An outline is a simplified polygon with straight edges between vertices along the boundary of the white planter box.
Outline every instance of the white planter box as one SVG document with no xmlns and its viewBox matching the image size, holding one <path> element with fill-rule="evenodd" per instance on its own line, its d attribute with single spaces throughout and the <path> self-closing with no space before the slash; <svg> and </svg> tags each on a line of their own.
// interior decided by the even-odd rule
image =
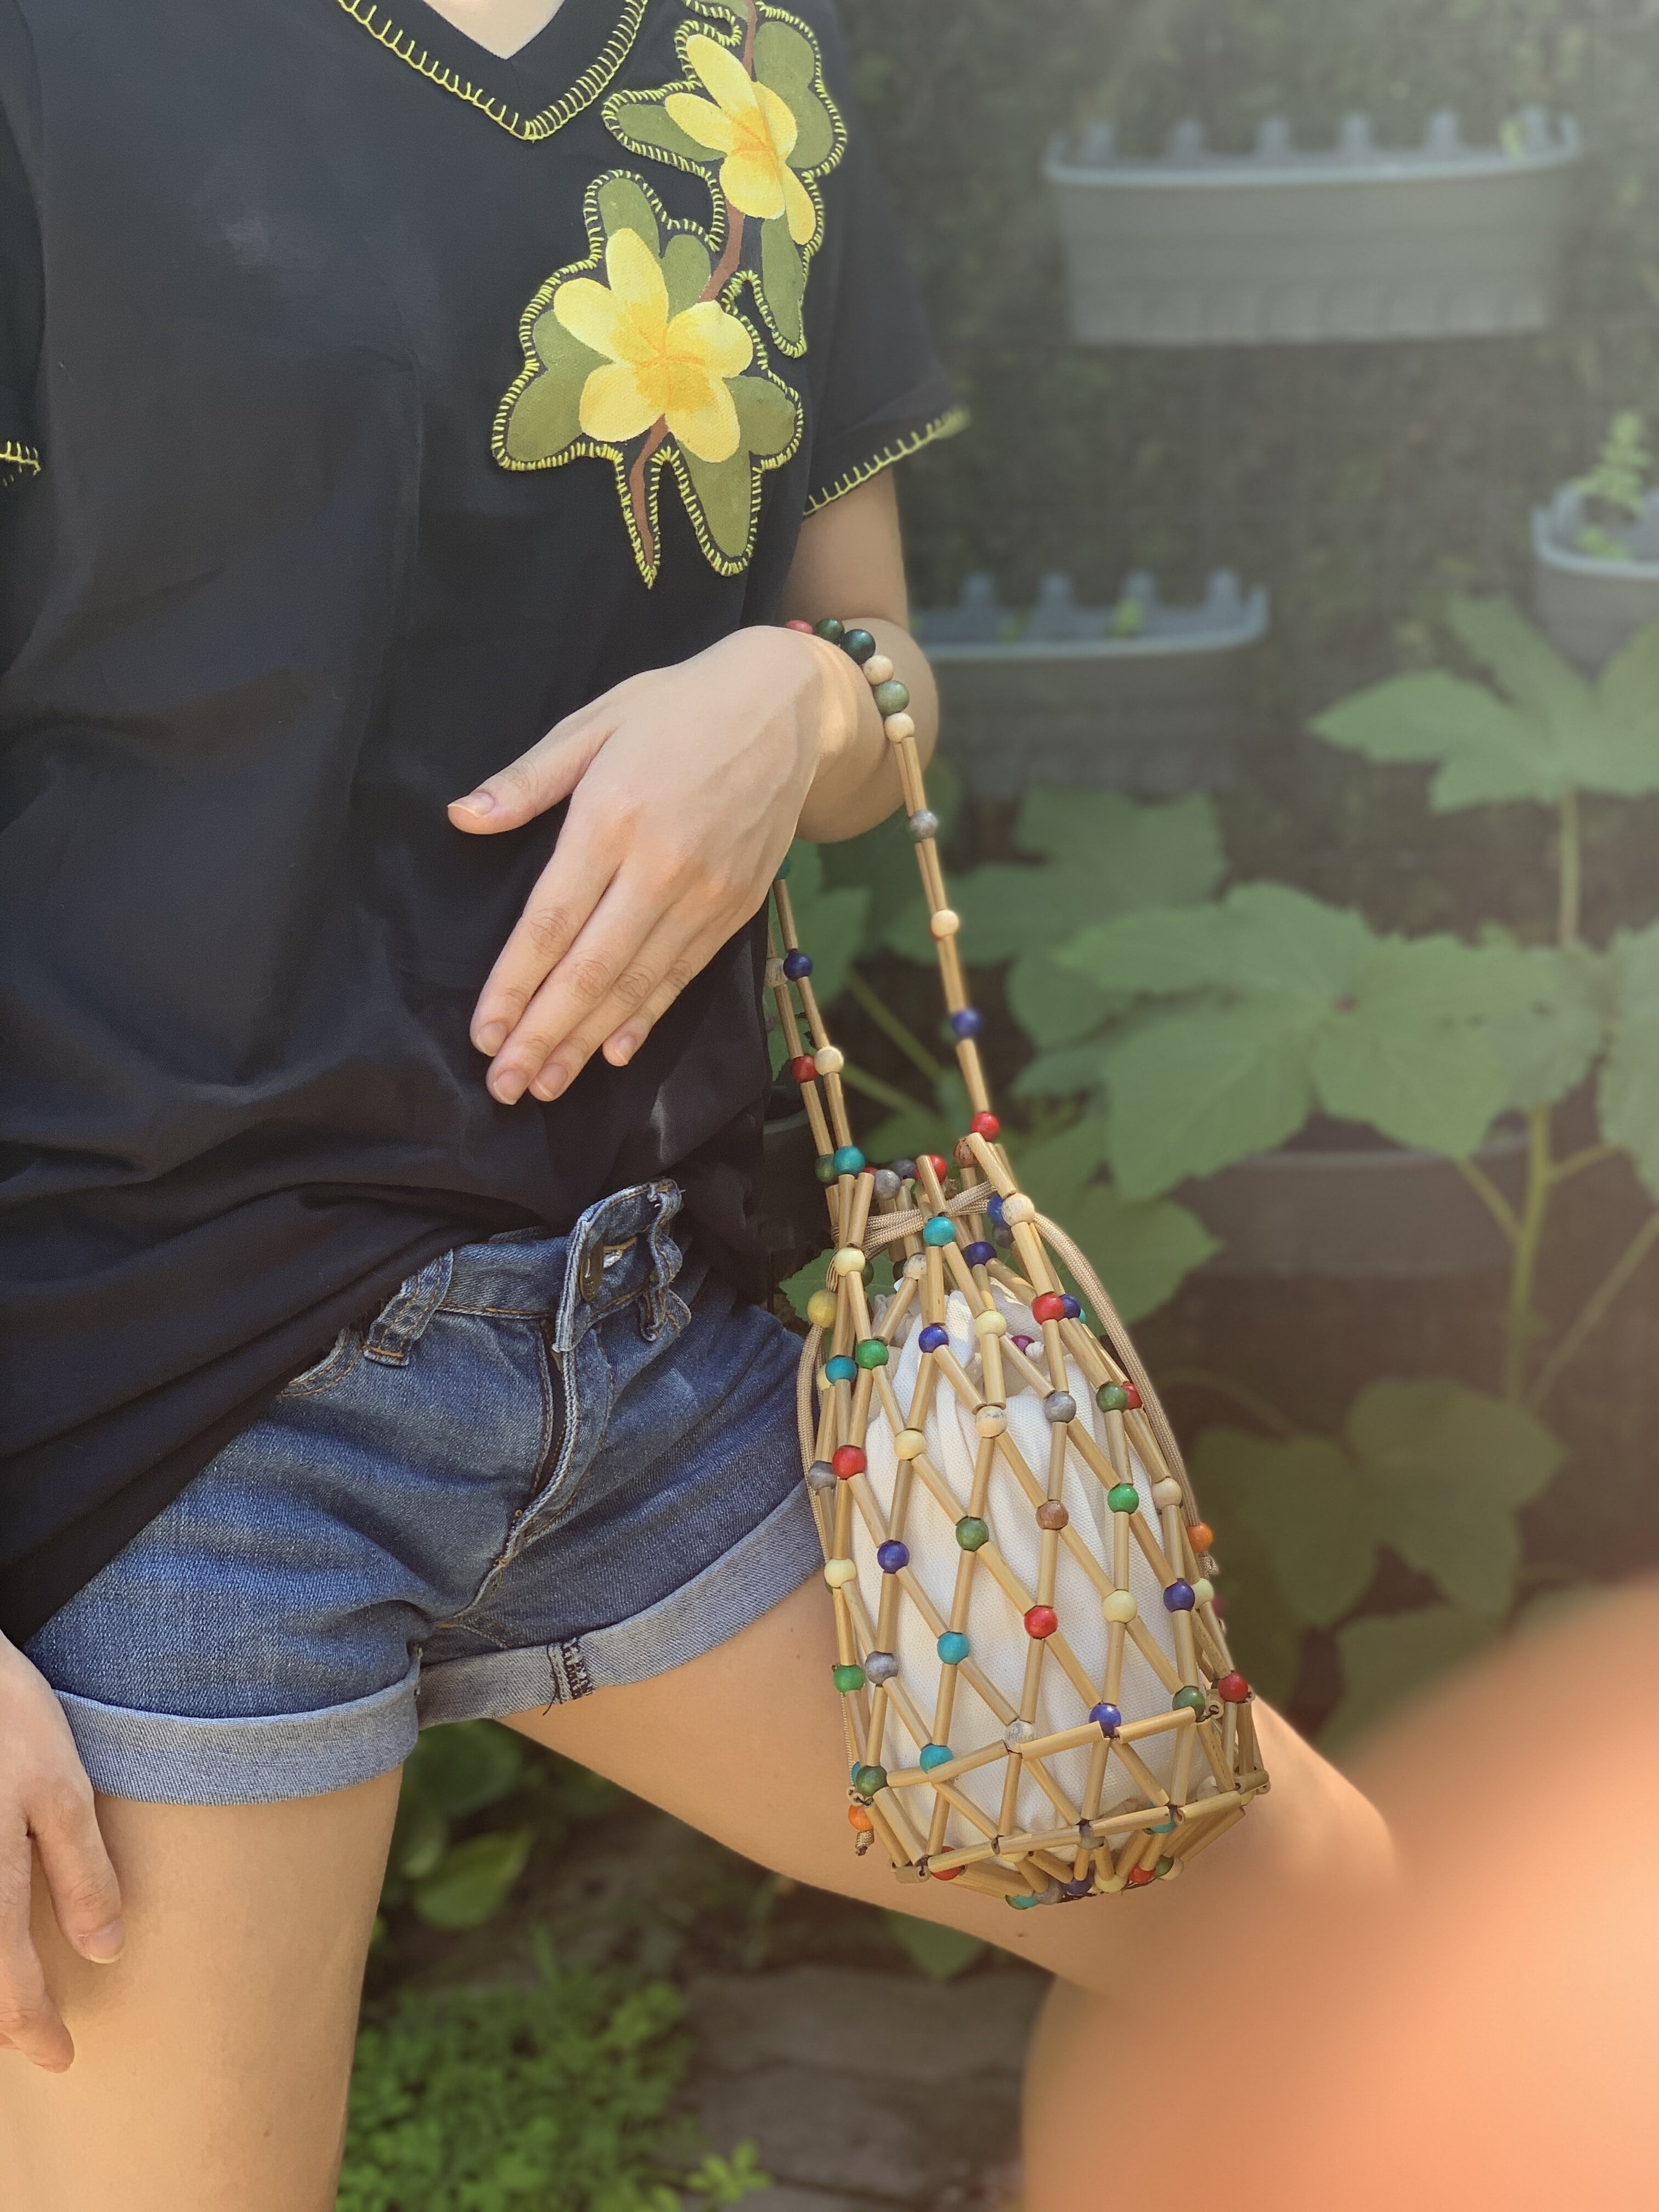
<svg viewBox="0 0 1659 2212">
<path fill-rule="evenodd" d="M 1650 494 L 1642 520 L 1611 532 L 1629 548 L 1628 559 L 1589 555 L 1577 549 L 1578 534 L 1585 521 L 1584 498 L 1577 484 L 1559 489 L 1549 506 L 1534 510 L 1534 607 L 1540 629 L 1559 650 L 1586 672 L 1597 674 L 1639 629 L 1659 619 L 1659 493 Z"/>
<path fill-rule="evenodd" d="M 1576 122 L 1530 109 L 1519 121 L 1513 148 L 1465 148 L 1454 115 L 1436 115 L 1420 149 L 1379 149 L 1363 115 L 1345 118 L 1335 149 L 1297 149 L 1283 123 L 1265 123 L 1251 155 L 1212 152 L 1196 123 L 1178 125 L 1164 157 L 1120 159 L 1103 126 L 1053 147 L 1045 170 L 1058 202 L 1076 337 L 1085 343 L 1186 346 L 1431 337 L 1536 331 L 1552 321 L 1581 141 Z"/>
<path fill-rule="evenodd" d="M 1231 787 L 1237 780 L 1246 656 L 1269 626 L 1266 591 L 1244 592 L 1231 572 L 1217 573 L 1200 605 L 1165 605 L 1149 575 L 1131 576 L 1117 609 L 1079 606 L 1065 575 L 1046 578 L 1032 612 L 1023 618 L 1001 608 L 989 577 L 969 578 L 957 608 L 917 614 L 914 625 L 938 677 L 941 700 L 941 744 L 970 792 L 983 797 L 1012 798 L 1036 783 L 1106 787 L 1143 797 L 1166 797 L 1194 789 Z"/>
</svg>

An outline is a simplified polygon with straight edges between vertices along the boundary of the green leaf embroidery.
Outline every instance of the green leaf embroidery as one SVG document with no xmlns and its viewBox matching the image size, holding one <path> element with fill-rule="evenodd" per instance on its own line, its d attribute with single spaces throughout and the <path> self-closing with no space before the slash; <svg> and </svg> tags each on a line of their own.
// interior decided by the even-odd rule
<svg viewBox="0 0 1659 2212">
<path fill-rule="evenodd" d="M 804 302 L 807 273 L 806 259 L 792 238 L 784 217 L 769 219 L 761 224 L 761 281 L 766 307 L 785 349 L 794 353 L 805 350 Z"/>
</svg>

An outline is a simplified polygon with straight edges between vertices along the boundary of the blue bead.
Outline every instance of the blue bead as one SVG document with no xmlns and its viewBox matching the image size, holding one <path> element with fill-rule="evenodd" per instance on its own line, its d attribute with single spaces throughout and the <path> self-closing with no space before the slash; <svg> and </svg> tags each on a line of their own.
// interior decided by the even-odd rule
<svg viewBox="0 0 1659 2212">
<path fill-rule="evenodd" d="M 930 1324 L 921 1328 L 918 1337 L 919 1349 L 925 1353 L 935 1352 L 944 1348 L 949 1344 L 949 1332 L 940 1324 Z"/>
<path fill-rule="evenodd" d="M 1196 1600 L 1192 1586 L 1183 1580 L 1176 1580 L 1164 1590 L 1164 1602 L 1167 1610 L 1172 1613 L 1192 1611 Z"/>
<path fill-rule="evenodd" d="M 955 1036 L 961 1042 L 975 1038 L 982 1032 L 982 1017 L 977 1009 L 968 1007 L 953 1013 L 950 1018 L 950 1026 Z"/>
<path fill-rule="evenodd" d="M 988 1200 L 985 1210 L 987 1217 L 995 1229 L 1006 1227 L 1004 1212 L 1004 1201 L 1000 1196 L 994 1194 Z"/>
<path fill-rule="evenodd" d="M 856 1381 L 858 1370 L 854 1359 L 843 1355 L 833 1356 L 826 1361 L 824 1373 L 827 1380 L 831 1383 Z"/>
<path fill-rule="evenodd" d="M 924 1225 L 922 1233 L 925 1243 L 932 1247 L 944 1247 L 954 1243 L 958 1237 L 956 1224 L 948 1215 L 941 1214 L 931 1218 Z"/>
<path fill-rule="evenodd" d="M 915 1161 L 908 1158 L 896 1158 L 889 1164 L 891 1172 L 900 1178 L 901 1182 L 914 1180 L 916 1173 Z"/>
<path fill-rule="evenodd" d="M 1009 1895 L 1006 1899 L 1008 1905 L 1015 1910 L 1029 1910 L 1037 1905 L 1039 1899 L 1036 1894 L 1027 1892 Z"/>
<path fill-rule="evenodd" d="M 1115 1735 L 1123 1724 L 1121 1711 L 1113 1704 L 1103 1702 L 1091 1708 L 1089 1718 L 1099 1726 L 1105 1735 L 1109 1736 Z"/>
<path fill-rule="evenodd" d="M 942 1662 L 948 1665 L 959 1664 L 970 1655 L 971 1647 L 969 1637 L 958 1632 L 947 1631 L 939 1638 L 937 1646 L 938 1656 Z"/>
<path fill-rule="evenodd" d="M 877 640 L 867 629 L 855 627 L 847 629 L 839 641 L 842 649 L 856 662 L 861 665 L 873 657 L 877 650 Z"/>
<path fill-rule="evenodd" d="M 919 1763 L 923 1771 L 932 1771 L 951 1760 L 954 1755 L 948 1746 L 934 1743 L 923 1747 L 920 1753 Z"/>
<path fill-rule="evenodd" d="M 866 1165 L 866 1157 L 859 1147 L 851 1145 L 837 1148 L 834 1155 L 834 1163 L 837 1175 L 857 1175 L 862 1172 Z"/>
<path fill-rule="evenodd" d="M 877 1553 L 878 1563 L 884 1573 L 896 1574 L 908 1565 L 910 1554 L 908 1547 L 901 1540 L 893 1540 L 884 1542 L 878 1548 Z"/>
<path fill-rule="evenodd" d="M 784 957 L 783 968 L 786 978 L 791 981 L 800 981 L 812 973 L 812 963 L 810 957 L 803 951 L 797 950 L 787 952 Z"/>
<path fill-rule="evenodd" d="M 1067 1899 L 1075 1899 L 1088 1896 L 1092 1893 L 1094 1885 L 1092 1875 L 1073 1879 L 1061 1885 L 1062 1895 Z"/>
<path fill-rule="evenodd" d="M 982 1242 L 974 1242 L 965 1249 L 964 1258 L 969 1266 L 988 1265 L 995 1257 L 995 1248 L 992 1243 Z"/>
<path fill-rule="evenodd" d="M 1081 1316 L 1082 1310 L 1079 1303 L 1073 1295 L 1062 1293 L 1062 1303 L 1066 1318 L 1076 1320 Z"/>
</svg>

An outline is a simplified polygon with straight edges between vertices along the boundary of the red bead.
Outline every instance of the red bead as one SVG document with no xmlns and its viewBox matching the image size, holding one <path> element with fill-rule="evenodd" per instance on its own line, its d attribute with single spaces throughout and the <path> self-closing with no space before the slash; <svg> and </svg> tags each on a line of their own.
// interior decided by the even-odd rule
<svg viewBox="0 0 1659 2212">
<path fill-rule="evenodd" d="M 1065 1301 L 1060 1294 L 1047 1292 L 1039 1294 L 1032 1302 L 1031 1310 L 1034 1318 L 1040 1323 L 1060 1321 L 1065 1317 Z"/>
<path fill-rule="evenodd" d="M 969 1123 L 969 1132 L 989 1142 L 994 1142 L 1000 1135 L 1000 1125 L 999 1118 L 989 1112 L 981 1112 L 974 1115 Z"/>
<path fill-rule="evenodd" d="M 1234 1669 L 1220 1678 L 1216 1686 L 1218 1694 L 1224 1702 L 1231 1704 L 1239 1704 L 1247 1700 L 1250 1695 L 1249 1684 L 1241 1673 Z"/>
<path fill-rule="evenodd" d="M 787 621 L 783 625 L 787 629 L 811 635 L 814 634 L 812 624 L 804 620 L 792 618 Z"/>
<path fill-rule="evenodd" d="M 933 1880 L 946 1882 L 953 1881 L 960 1877 L 966 1869 L 961 1867 L 941 1870 L 930 1870 Z"/>
<path fill-rule="evenodd" d="M 811 1054 L 802 1054 L 791 1060 L 789 1066 L 789 1074 L 797 1084 L 804 1084 L 815 1079 L 816 1072 L 815 1060 Z"/>
<path fill-rule="evenodd" d="M 1140 1866 L 1132 1870 L 1127 1878 L 1127 1885 L 1133 1887 L 1142 1887 L 1150 1885 L 1157 1879 L 1153 1868 Z"/>
<path fill-rule="evenodd" d="M 1037 1640 L 1044 1639 L 1056 1632 L 1059 1625 L 1057 1614 L 1052 1607 L 1042 1604 L 1037 1604 L 1030 1608 L 1024 1617 L 1024 1624 L 1029 1637 Z"/>
<path fill-rule="evenodd" d="M 832 1455 L 831 1464 L 835 1475 L 842 1480 L 848 1480 L 866 1471 L 867 1464 L 866 1454 L 861 1449 L 852 1446 L 844 1446 L 837 1449 Z"/>
<path fill-rule="evenodd" d="M 1133 1383 L 1126 1382 L 1123 1387 L 1125 1391 L 1127 1410 L 1139 1410 L 1143 1402 L 1139 1394 Z"/>
</svg>

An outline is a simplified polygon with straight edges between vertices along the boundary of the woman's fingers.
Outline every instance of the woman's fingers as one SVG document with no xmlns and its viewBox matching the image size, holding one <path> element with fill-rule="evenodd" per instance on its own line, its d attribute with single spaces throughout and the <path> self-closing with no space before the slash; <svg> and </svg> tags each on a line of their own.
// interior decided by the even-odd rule
<svg viewBox="0 0 1659 2212">
<path fill-rule="evenodd" d="M 507 1103 L 501 1085 L 515 1070 L 523 1076 L 520 1093 L 542 1063 L 519 1036 L 534 999 L 568 955 L 600 908 L 614 880 L 622 852 L 621 842 L 587 820 L 577 821 L 574 809 L 558 843 L 491 970 L 474 1010 L 470 1036 L 477 1050 L 501 1059 L 489 1073 L 491 1091 Z"/>
<path fill-rule="evenodd" d="M 31 1819 L 33 1834 L 60 1929 L 71 1947 L 95 1964 L 112 1964 L 120 1956 L 125 1941 L 119 1887 L 98 1822 L 93 1791 L 77 1765 L 75 1770 L 48 1785 Z"/>
<path fill-rule="evenodd" d="M 562 1066 L 568 1040 L 601 1008 L 617 999 L 629 1007 L 645 995 L 654 980 L 638 959 L 659 921 L 658 902 L 634 889 L 641 871 L 617 875 L 574 941 L 532 995 L 489 1071 L 489 1088 L 500 1103 L 513 1103 L 535 1083 L 538 1097 L 556 1097 L 575 1072 L 574 1066 L 561 1083 L 554 1060 Z"/>
<path fill-rule="evenodd" d="M 602 1045 L 613 1066 L 624 1066 L 657 1021 L 712 957 L 727 933 L 707 927 L 692 932 L 678 915 L 671 915 L 647 938 L 611 994 L 579 1021 L 541 1068 L 531 1087 L 533 1096 L 549 1102 L 561 1095 Z M 611 1042 L 624 1033 L 638 1041 L 612 1051 Z"/>
<path fill-rule="evenodd" d="M 694 964 L 689 960 L 666 970 L 659 982 L 620 1024 L 603 1038 L 602 1048 L 606 1060 L 616 1067 L 625 1066 L 635 1055 L 653 1028 L 690 981 L 719 948 L 713 943 Z"/>
<path fill-rule="evenodd" d="M 15 2050 L 48 2072 L 64 2072 L 74 2059 L 74 2044 L 47 1990 L 41 1964 L 29 1930 L 32 1856 L 28 1834 L 21 1826 L 10 1830 L 0 1849 L 0 2044 Z"/>
<path fill-rule="evenodd" d="M 563 720 L 520 757 L 490 775 L 471 793 L 450 804 L 447 813 L 453 826 L 472 834 L 493 834 L 519 827 L 571 795 L 615 726 L 606 711 L 610 696 Z"/>
</svg>

